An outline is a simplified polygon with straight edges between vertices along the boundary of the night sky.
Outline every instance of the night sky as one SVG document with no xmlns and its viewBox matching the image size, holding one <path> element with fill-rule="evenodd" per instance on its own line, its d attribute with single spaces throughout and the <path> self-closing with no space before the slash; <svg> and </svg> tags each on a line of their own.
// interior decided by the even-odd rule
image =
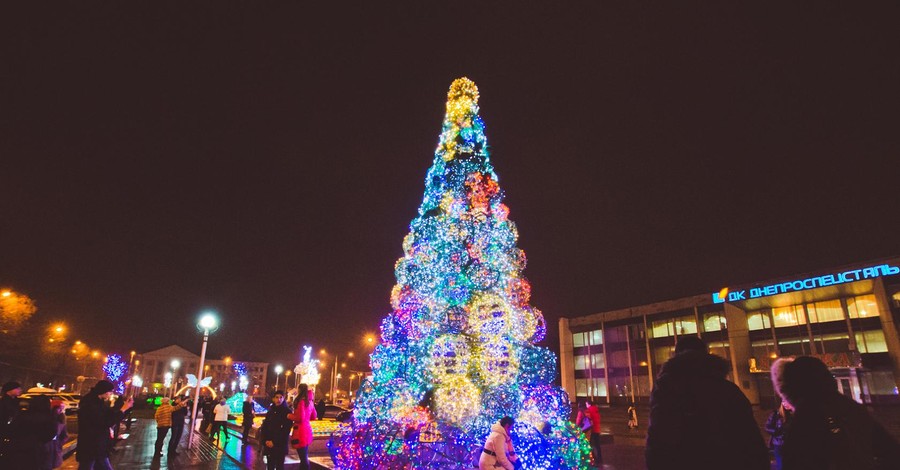
<svg viewBox="0 0 900 470">
<path fill-rule="evenodd" d="M 515 2 L 435 2 L 431 7 L 372 1 L 341 11 L 317 11 L 304 1 L 287 10 L 245 1 L 242 7 L 145 4 L 146 9 L 118 10 L 73 1 L 66 9 L 8 13 L 2 22 L 0 89 L 0 285 L 31 295 L 40 309 L 32 321 L 66 320 L 76 337 L 104 350 L 145 351 L 175 343 L 200 353 L 195 320 L 206 308 L 219 312 L 223 325 L 210 341 L 210 355 L 289 363 L 304 343 L 334 351 L 363 351 L 361 340 L 389 312 L 394 262 L 423 195 L 425 174 L 438 141 L 448 86 L 463 75 L 477 82 L 491 155 L 529 262 L 525 274 L 533 285 L 532 304 L 545 312 L 551 330 L 543 344 L 558 350 L 557 319 L 715 291 L 723 287 L 899 254 L 900 36 L 898 2 L 835 6 L 777 1 L 728 6 L 719 3 L 648 2 L 547 2 L 545 7 L 524 7 Z"/>
</svg>

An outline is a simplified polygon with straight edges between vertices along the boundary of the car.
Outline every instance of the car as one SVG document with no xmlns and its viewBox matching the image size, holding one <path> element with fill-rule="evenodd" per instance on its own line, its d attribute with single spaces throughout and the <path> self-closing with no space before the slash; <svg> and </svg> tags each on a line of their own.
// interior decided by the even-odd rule
<svg viewBox="0 0 900 470">
<path fill-rule="evenodd" d="M 66 414 L 69 415 L 76 414 L 79 408 L 80 395 L 71 393 L 61 393 L 57 392 L 53 393 L 46 393 L 41 392 L 37 393 L 28 393 L 20 395 L 20 408 L 26 409 L 30 399 L 36 396 L 46 396 L 51 400 L 59 400 L 66 403 Z"/>
<path fill-rule="evenodd" d="M 325 410 L 321 419 L 333 419 L 339 421 L 344 421 L 349 418 L 352 414 L 351 410 L 337 405 L 331 404 L 325 405 Z"/>
</svg>

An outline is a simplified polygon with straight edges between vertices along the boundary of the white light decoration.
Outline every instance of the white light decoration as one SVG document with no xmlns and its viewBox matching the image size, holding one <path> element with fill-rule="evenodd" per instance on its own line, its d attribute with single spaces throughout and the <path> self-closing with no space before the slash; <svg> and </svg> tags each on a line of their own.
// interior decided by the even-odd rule
<svg viewBox="0 0 900 470">
<path fill-rule="evenodd" d="M 319 366 L 319 360 L 315 360 L 311 359 L 311 352 L 312 348 L 309 346 L 303 346 L 304 352 L 303 361 L 294 368 L 294 373 L 301 377 L 300 383 L 311 385 L 317 385 L 320 380 L 320 374 L 318 370 Z"/>
</svg>

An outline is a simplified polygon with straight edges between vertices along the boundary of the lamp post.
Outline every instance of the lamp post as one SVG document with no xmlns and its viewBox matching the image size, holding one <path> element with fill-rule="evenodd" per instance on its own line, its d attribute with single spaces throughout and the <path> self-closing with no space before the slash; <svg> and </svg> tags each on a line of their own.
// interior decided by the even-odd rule
<svg viewBox="0 0 900 470">
<path fill-rule="evenodd" d="M 275 366 L 274 370 L 276 373 L 276 379 L 275 388 L 276 392 L 278 390 L 278 386 L 280 375 L 283 370 L 283 368 L 280 364 Z"/>
<path fill-rule="evenodd" d="M 195 387 L 194 399 L 192 407 L 192 411 L 190 419 L 190 428 L 188 444 L 188 448 L 192 447 L 195 428 L 195 423 L 200 391 L 200 384 L 203 378 L 204 364 L 209 333 L 216 330 L 219 325 L 217 317 L 211 313 L 206 313 L 200 319 L 197 325 L 203 332 L 203 337 L 200 361 L 198 369 L 197 383 Z"/>
<path fill-rule="evenodd" d="M 352 380 L 358 375 L 354 373 L 351 373 L 349 376 L 348 395 L 349 396 L 353 393 L 352 382 Z"/>
</svg>

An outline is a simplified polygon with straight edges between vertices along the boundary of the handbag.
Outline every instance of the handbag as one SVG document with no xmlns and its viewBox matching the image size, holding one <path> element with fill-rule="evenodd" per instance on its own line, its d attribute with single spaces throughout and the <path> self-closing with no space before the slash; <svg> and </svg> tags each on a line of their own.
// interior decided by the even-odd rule
<svg viewBox="0 0 900 470">
<path fill-rule="evenodd" d="M 581 423 L 581 430 L 587 432 L 585 431 L 589 431 L 592 427 L 592 423 L 589 417 L 588 416 L 584 416 Z"/>
</svg>

